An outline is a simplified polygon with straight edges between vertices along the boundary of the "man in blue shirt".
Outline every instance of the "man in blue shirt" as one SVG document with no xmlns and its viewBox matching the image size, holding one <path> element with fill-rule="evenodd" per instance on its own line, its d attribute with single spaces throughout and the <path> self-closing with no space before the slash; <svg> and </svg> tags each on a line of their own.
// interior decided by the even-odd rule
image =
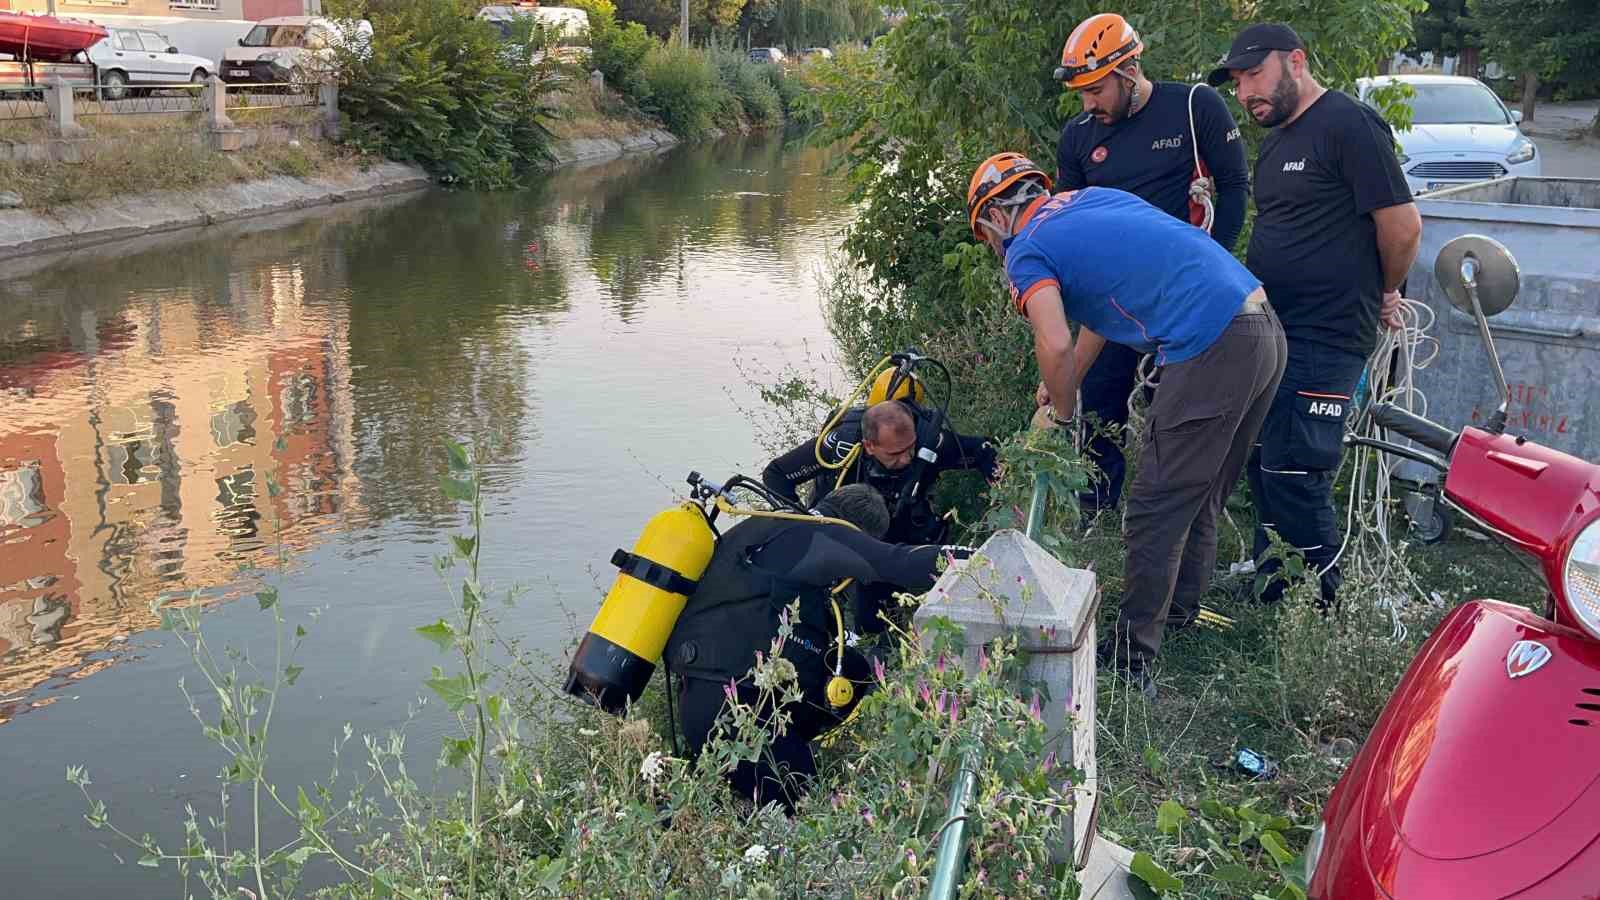
<svg viewBox="0 0 1600 900">
<path fill-rule="evenodd" d="M 1210 236 L 1124 191 L 1093 187 L 1051 196 L 1051 179 L 1021 154 L 1000 153 L 985 161 L 974 175 L 967 194 L 970 226 L 1004 261 L 1013 301 L 1032 326 L 1036 358 L 1058 423 L 1068 424 L 1082 378 L 1108 340 L 1152 355 L 1161 372 L 1161 386 L 1150 409 L 1137 477 L 1129 490 L 1125 509 L 1126 587 L 1115 632 L 1101 653 L 1148 696 L 1155 694 L 1149 670 L 1159 650 L 1169 613 L 1178 623 L 1194 619 L 1215 565 L 1218 513 L 1240 476 L 1283 372 L 1286 352 L 1283 332 L 1259 282 Z M 1075 339 L 1068 321 L 1079 325 Z"/>
</svg>

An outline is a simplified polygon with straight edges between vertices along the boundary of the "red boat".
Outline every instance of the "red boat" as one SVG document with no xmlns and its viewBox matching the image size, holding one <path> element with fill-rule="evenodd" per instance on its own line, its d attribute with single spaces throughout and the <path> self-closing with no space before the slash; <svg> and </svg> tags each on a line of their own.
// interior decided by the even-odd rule
<svg viewBox="0 0 1600 900">
<path fill-rule="evenodd" d="M 19 59 L 32 59 L 50 61 L 68 61 L 76 54 L 87 49 L 107 36 L 107 29 L 97 24 L 60 19 L 50 16 L 0 12 L 0 53 L 9 54 Z"/>
</svg>

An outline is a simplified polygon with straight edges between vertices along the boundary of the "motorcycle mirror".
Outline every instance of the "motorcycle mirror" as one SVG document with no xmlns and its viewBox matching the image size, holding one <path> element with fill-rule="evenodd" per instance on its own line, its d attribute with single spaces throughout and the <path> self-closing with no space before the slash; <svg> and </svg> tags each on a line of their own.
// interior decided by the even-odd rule
<svg viewBox="0 0 1600 900">
<path fill-rule="evenodd" d="M 1516 298 L 1520 284 L 1520 270 L 1510 251 L 1498 241 L 1482 235 L 1460 235 L 1446 243 L 1436 258 L 1435 277 L 1455 307 L 1474 319 L 1490 359 L 1492 374 L 1502 402 L 1488 420 L 1487 430 L 1495 434 L 1503 433 L 1509 405 L 1509 388 L 1497 354 L 1487 319 L 1504 311 Z"/>
<path fill-rule="evenodd" d="M 1435 277 L 1455 307 L 1468 315 L 1477 316 L 1468 290 L 1469 284 L 1476 290 L 1477 302 L 1484 316 L 1492 317 L 1510 307 L 1518 294 L 1520 283 L 1520 268 L 1508 249 L 1498 241 L 1482 235 L 1469 234 L 1459 236 L 1446 243 L 1436 258 Z"/>
</svg>

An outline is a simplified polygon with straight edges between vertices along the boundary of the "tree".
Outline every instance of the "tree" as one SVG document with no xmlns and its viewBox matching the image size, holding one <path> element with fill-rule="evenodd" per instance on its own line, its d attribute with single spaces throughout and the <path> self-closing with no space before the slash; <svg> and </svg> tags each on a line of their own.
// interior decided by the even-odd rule
<svg viewBox="0 0 1600 900">
<path fill-rule="evenodd" d="M 1569 88 L 1580 91 L 1600 85 L 1600 0 L 1468 0 L 1473 21 L 1491 57 L 1508 70 L 1520 76 L 1523 83 L 1522 110 L 1524 121 L 1533 121 L 1539 82 L 1559 79 L 1567 82 Z"/>
<path fill-rule="evenodd" d="M 747 0 L 690 0 L 689 7 L 692 37 L 702 40 L 716 34 L 730 32 L 739 22 Z M 680 12 L 680 0 L 620 0 L 616 5 L 618 19 L 642 23 L 651 33 L 663 37 L 671 35 L 679 26 Z"/>
<path fill-rule="evenodd" d="M 1416 17 L 1413 24 L 1415 36 L 1408 50 L 1415 53 L 1430 52 L 1437 57 L 1458 56 L 1460 74 L 1476 75 L 1478 71 L 1481 39 L 1477 33 L 1468 9 L 1468 0 L 1429 0 L 1428 9 Z"/>
</svg>

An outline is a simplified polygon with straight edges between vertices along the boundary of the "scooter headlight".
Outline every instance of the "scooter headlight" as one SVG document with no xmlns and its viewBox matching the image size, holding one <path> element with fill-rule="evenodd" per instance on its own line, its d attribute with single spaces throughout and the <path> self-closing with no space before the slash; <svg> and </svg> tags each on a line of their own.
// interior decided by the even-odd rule
<svg viewBox="0 0 1600 900">
<path fill-rule="evenodd" d="M 1310 835 L 1303 857 L 1305 866 L 1304 875 L 1307 884 L 1309 884 L 1315 874 L 1323 850 L 1325 838 L 1325 825 L 1320 822 Z"/>
<path fill-rule="evenodd" d="M 1600 518 L 1588 524 L 1579 534 L 1573 544 L 1563 567 L 1563 589 L 1569 606 L 1585 630 L 1595 637 L 1600 637 Z"/>
</svg>

